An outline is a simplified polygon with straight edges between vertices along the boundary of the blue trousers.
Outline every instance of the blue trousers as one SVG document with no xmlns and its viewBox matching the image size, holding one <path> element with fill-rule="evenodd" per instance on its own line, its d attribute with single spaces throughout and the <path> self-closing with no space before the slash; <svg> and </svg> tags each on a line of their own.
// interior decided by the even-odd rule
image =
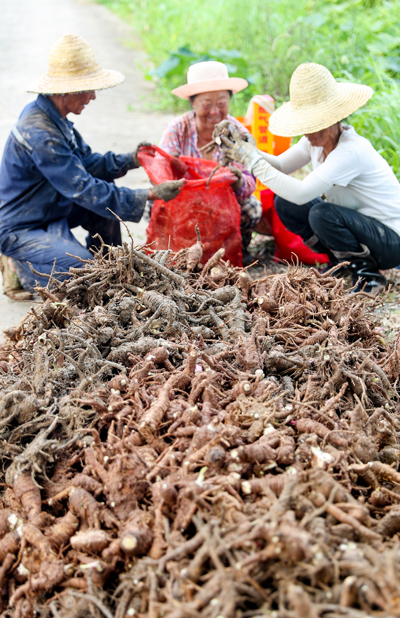
<svg viewBox="0 0 400 618">
<path fill-rule="evenodd" d="M 55 271 L 68 272 L 70 267 L 82 268 L 82 263 L 74 255 L 86 260 L 94 258 L 89 249 L 98 249 L 101 245 L 99 238 L 94 238 L 95 234 L 100 234 L 105 244 L 117 246 L 121 244 L 120 223 L 114 219 L 105 218 L 75 205 L 69 217 L 51 222 L 40 228 L 19 230 L 10 233 L 0 248 L 1 253 L 12 258 L 19 278 L 25 290 L 32 291 L 37 282 L 42 286 L 46 286 L 49 278 L 36 276 L 31 271 L 27 262 L 29 261 L 35 270 L 41 273 L 50 274 L 53 267 L 54 259 L 56 259 Z M 82 246 L 72 234 L 71 229 L 80 225 L 89 232 L 86 241 L 86 247 Z M 55 279 L 62 280 L 69 277 L 66 275 L 56 275 Z"/>
</svg>

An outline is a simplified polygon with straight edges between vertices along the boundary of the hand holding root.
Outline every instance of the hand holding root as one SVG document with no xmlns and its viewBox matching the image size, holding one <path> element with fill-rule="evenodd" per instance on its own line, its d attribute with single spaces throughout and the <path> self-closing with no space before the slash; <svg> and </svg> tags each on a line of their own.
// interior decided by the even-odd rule
<svg viewBox="0 0 400 618">
<path fill-rule="evenodd" d="M 147 141 L 143 141 L 138 144 L 136 148 L 132 153 L 132 159 L 134 163 L 136 168 L 138 168 L 142 165 L 138 157 L 138 153 L 141 148 L 144 147 L 149 148 L 147 149 L 152 149 L 150 153 L 150 154 L 154 155 L 156 153 L 155 152 L 151 143 Z"/>
<path fill-rule="evenodd" d="M 207 154 L 211 152 L 216 148 L 221 148 L 222 144 L 221 140 L 221 136 L 224 135 L 229 138 L 232 139 L 230 127 L 233 125 L 226 119 L 215 125 L 212 137 L 212 140 L 200 149 L 200 152 L 204 152 Z M 222 166 L 228 165 L 230 159 L 222 161 Z M 242 135 L 243 139 L 247 139 L 247 134 L 243 133 Z"/>
<path fill-rule="evenodd" d="M 259 160 L 260 156 L 258 152 L 254 137 L 249 134 L 240 134 L 239 130 L 234 124 L 224 121 L 215 126 L 213 138 L 216 143 L 221 146 L 225 157 L 230 160 L 239 162 L 243 164 L 249 169 Z"/>
<path fill-rule="evenodd" d="M 232 189 L 236 192 L 239 191 L 242 186 L 243 182 L 243 175 L 241 170 L 237 167 L 233 165 L 232 165 L 230 166 L 229 167 L 230 171 L 237 176 L 237 180 L 231 185 Z"/>
<path fill-rule="evenodd" d="M 180 192 L 185 181 L 183 180 L 174 180 L 165 182 L 158 185 L 154 185 L 149 191 L 148 199 L 153 200 L 160 199 L 167 202 L 175 198 Z"/>
</svg>

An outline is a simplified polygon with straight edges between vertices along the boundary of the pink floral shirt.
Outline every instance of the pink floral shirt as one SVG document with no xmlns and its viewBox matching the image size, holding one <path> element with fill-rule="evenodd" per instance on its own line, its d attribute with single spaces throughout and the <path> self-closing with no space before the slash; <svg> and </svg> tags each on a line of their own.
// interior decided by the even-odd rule
<svg viewBox="0 0 400 618">
<path fill-rule="evenodd" d="M 195 120 L 195 115 L 194 111 L 189 111 L 171 121 L 164 131 L 159 146 L 166 152 L 170 154 L 177 153 L 180 155 L 202 158 L 202 155 L 197 145 L 198 135 Z M 235 191 L 236 197 L 239 202 L 243 202 L 249 198 L 256 188 L 256 179 L 244 166 L 239 163 L 233 164 L 242 170 L 243 183 L 239 190 Z M 223 156 L 222 149 L 216 148 L 213 152 L 213 157 L 216 161 L 220 162 Z M 233 117 L 228 114 L 227 119 L 231 122 L 239 126 L 242 132 L 247 130 L 242 124 Z"/>
</svg>

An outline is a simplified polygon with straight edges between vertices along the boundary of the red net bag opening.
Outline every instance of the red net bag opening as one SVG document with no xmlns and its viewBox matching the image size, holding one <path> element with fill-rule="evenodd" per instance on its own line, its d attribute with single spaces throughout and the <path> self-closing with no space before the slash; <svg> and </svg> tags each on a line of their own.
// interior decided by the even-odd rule
<svg viewBox="0 0 400 618">
<path fill-rule="evenodd" d="M 296 261 L 296 255 L 300 263 L 311 265 L 328 263 L 329 258 L 326 254 L 316 253 L 306 246 L 300 236 L 289 231 L 280 220 L 274 206 L 274 194 L 269 188 L 261 191 L 260 195 L 263 213 L 262 217 L 266 219 L 272 228 L 275 246 L 275 259 L 284 260 L 290 262 Z"/>
<path fill-rule="evenodd" d="M 224 259 L 229 260 L 233 266 L 242 266 L 242 258 L 240 224 L 240 207 L 230 185 L 238 179 L 228 168 L 221 168 L 216 171 L 207 188 L 207 181 L 213 169 L 217 166 L 217 162 L 202 159 L 182 156 L 178 158 L 172 156 L 157 147 L 141 147 L 138 157 L 150 179 L 155 185 L 171 180 L 185 178 L 186 182 L 178 196 L 170 201 L 156 200 L 153 204 L 150 221 L 147 230 L 147 243 L 153 243 L 153 249 L 170 249 L 175 252 L 183 248 L 189 247 L 197 241 L 195 227 L 198 223 L 203 245 L 203 264 L 222 246 L 225 250 Z"/>
</svg>

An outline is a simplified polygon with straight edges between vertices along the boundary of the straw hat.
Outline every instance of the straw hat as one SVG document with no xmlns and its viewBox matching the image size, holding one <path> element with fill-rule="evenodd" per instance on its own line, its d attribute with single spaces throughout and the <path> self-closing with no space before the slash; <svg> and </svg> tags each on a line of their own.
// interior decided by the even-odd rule
<svg viewBox="0 0 400 618">
<path fill-rule="evenodd" d="M 240 92 L 248 86 L 248 82 L 242 78 L 230 78 L 228 72 L 226 65 L 220 62 L 214 61 L 206 61 L 194 64 L 189 67 L 187 75 L 187 79 L 188 83 L 170 91 L 177 96 L 184 99 L 188 99 L 192 96 L 202 93 L 224 90 L 230 90 L 234 93 Z"/>
<path fill-rule="evenodd" d="M 269 129 L 273 135 L 289 137 L 317 132 L 330 126 L 345 118 L 362 106 L 371 98 L 373 91 L 369 86 L 350 83 L 340 83 L 336 81 L 328 69 L 322 65 L 313 63 L 305 63 L 298 66 L 293 73 L 290 82 L 290 101 L 285 103 L 272 114 L 269 121 Z"/>
<path fill-rule="evenodd" d="M 50 52 L 49 66 L 47 74 L 38 80 L 29 87 L 28 92 L 44 94 L 63 94 L 105 89 L 118 85 L 124 80 L 124 75 L 118 71 L 102 69 L 96 60 L 89 44 L 79 35 L 67 34 L 57 41 Z"/>
</svg>

